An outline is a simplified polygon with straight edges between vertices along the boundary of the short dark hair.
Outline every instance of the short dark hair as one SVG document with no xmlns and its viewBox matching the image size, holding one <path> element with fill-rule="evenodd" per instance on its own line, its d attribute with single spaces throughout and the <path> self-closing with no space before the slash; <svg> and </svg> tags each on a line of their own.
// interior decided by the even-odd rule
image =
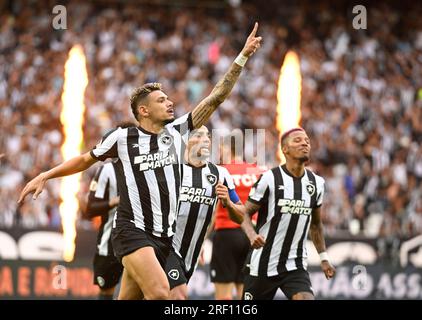
<svg viewBox="0 0 422 320">
<path fill-rule="evenodd" d="M 131 96 L 130 98 L 130 102 L 131 108 L 136 120 L 138 120 L 138 107 L 142 100 L 146 98 L 151 92 L 159 90 L 162 90 L 162 87 L 161 83 L 157 83 L 155 82 L 153 83 L 147 83 L 137 88 L 133 91 Z"/>
<path fill-rule="evenodd" d="M 120 123 L 115 127 L 119 128 L 119 127 L 123 129 L 136 126 L 133 122 L 129 121 L 125 121 Z"/>
<path fill-rule="evenodd" d="M 281 137 L 281 145 L 283 146 L 287 139 L 290 134 L 294 132 L 299 131 L 305 132 L 305 130 L 304 129 L 300 127 L 296 127 L 296 128 L 291 129 L 285 132 Z"/>
</svg>

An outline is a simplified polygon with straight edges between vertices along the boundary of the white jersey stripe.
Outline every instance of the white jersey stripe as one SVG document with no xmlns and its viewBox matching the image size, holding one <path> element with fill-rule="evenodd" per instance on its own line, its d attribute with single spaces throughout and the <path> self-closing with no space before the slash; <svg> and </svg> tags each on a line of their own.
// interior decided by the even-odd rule
<svg viewBox="0 0 422 320">
<path fill-rule="evenodd" d="M 273 276 L 278 274 L 277 268 L 278 264 L 278 258 L 280 255 L 284 241 L 284 237 L 290 222 L 291 215 L 282 215 L 280 222 L 277 229 L 277 232 L 275 236 L 271 250 L 268 266 L 268 273 L 267 271 L 268 276 Z"/>
<path fill-rule="evenodd" d="M 112 228 L 113 218 L 115 213 L 115 209 L 113 207 L 113 210 L 108 214 L 109 216 L 107 221 L 103 229 L 103 234 L 102 234 L 100 242 L 97 247 L 99 255 L 104 256 L 110 255 L 109 254 L 108 249 L 111 232 Z"/>
</svg>

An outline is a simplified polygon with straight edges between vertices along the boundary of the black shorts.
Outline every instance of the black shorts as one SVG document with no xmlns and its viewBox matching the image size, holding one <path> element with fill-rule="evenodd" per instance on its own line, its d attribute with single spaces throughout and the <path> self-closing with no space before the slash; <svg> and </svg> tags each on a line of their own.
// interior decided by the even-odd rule
<svg viewBox="0 0 422 320">
<path fill-rule="evenodd" d="M 210 266 L 210 270 L 211 282 L 224 283 L 243 283 L 245 275 L 243 271 L 244 264 L 250 248 L 250 243 L 244 232 L 239 227 L 234 229 L 226 229 L 216 230 L 213 239 L 213 243 L 212 256 Z"/>
<path fill-rule="evenodd" d="M 123 257 L 143 247 L 153 247 L 158 260 L 163 269 L 164 269 L 167 257 L 172 247 L 172 238 L 157 237 L 138 228 L 131 222 L 124 219 L 116 219 L 116 227 L 112 229 L 112 234 L 111 234 L 114 253 L 119 262 L 121 262 Z"/>
<path fill-rule="evenodd" d="M 302 269 L 296 269 L 298 270 L 289 271 L 273 277 L 259 277 L 248 275 L 245 280 L 244 286 L 243 299 L 246 300 L 272 300 L 274 297 L 278 288 L 281 289 L 288 299 L 291 299 L 294 294 L 301 292 L 309 292 L 313 294 L 309 275 L 307 271 Z"/>
<path fill-rule="evenodd" d="M 165 269 L 166 274 L 170 285 L 170 289 L 174 289 L 173 288 L 183 284 L 187 284 L 189 280 L 191 275 L 186 272 L 185 264 L 182 258 L 176 254 L 174 250 L 172 250 L 167 258 Z"/>
<path fill-rule="evenodd" d="M 114 256 L 101 256 L 97 254 L 94 257 L 93 265 L 94 275 L 94 284 L 97 285 L 102 289 L 108 289 L 116 286 L 119 281 L 121 275 L 123 271 L 123 267 Z"/>
</svg>

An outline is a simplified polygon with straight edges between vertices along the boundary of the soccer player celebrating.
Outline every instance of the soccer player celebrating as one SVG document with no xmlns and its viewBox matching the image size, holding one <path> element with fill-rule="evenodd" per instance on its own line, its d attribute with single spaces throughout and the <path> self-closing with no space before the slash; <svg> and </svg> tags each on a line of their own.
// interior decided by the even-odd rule
<svg viewBox="0 0 422 320">
<path fill-rule="evenodd" d="M 195 107 L 193 111 L 175 120 L 173 103 L 163 91 L 159 83 L 146 84 L 135 90 L 131 98 L 131 107 L 134 115 L 139 123 L 139 127 L 121 128 L 109 132 L 95 148 L 89 152 L 71 159 L 36 177 L 27 184 L 21 193 L 18 201 L 22 202 L 28 194 L 33 193 L 34 200 L 41 193 L 47 180 L 72 174 L 86 170 L 98 160 L 103 161 L 109 158 L 117 158 L 117 182 L 120 195 L 120 200 L 115 217 L 112 237 L 115 254 L 125 267 L 118 299 L 134 299 L 142 297 L 146 299 L 167 299 L 170 293 L 169 284 L 163 267 L 170 250 L 181 176 L 180 166 L 183 155 L 183 146 L 189 132 L 195 128 L 200 128 L 230 93 L 247 60 L 260 46 L 261 37 L 256 37 L 258 24 L 256 23 L 241 52 L 222 79 L 218 82 L 210 94 Z"/>
<path fill-rule="evenodd" d="M 226 169 L 208 162 L 210 142 L 208 129 L 204 126 L 192 132 L 188 141 L 185 157 L 187 163 L 183 165 L 183 176 L 179 200 L 179 206 L 177 214 L 176 229 L 173 239 L 173 247 L 175 251 L 171 252 L 167 260 L 166 271 L 171 289 L 170 298 L 177 300 L 187 300 L 187 284 L 197 265 L 200 252 L 216 206 L 218 196 L 228 191 L 230 200 L 234 203 L 240 204 L 232 178 Z M 243 217 L 236 212 L 232 212 L 229 218 L 238 223 L 243 222 Z M 223 205 L 227 204 L 224 197 Z"/>
<path fill-rule="evenodd" d="M 243 291 L 244 273 L 244 267 L 247 256 L 250 250 L 250 245 L 249 240 L 241 228 L 239 224 L 230 219 L 227 209 L 219 204 L 215 216 L 212 256 L 210 266 L 210 277 L 215 287 L 215 300 L 224 300 L 241 299 Z M 227 148 L 222 151 L 230 152 L 231 158 L 231 162 L 222 166 L 228 170 L 234 181 L 236 190 L 241 202 L 245 203 L 247 199 L 251 187 L 265 170 L 256 165 L 243 162 L 243 158 L 235 154 L 234 143 L 231 148 Z M 233 298 L 233 291 L 234 287 L 237 295 Z M 254 219 L 257 216 L 253 215 Z"/>
<path fill-rule="evenodd" d="M 281 139 L 281 147 L 286 159 L 286 164 L 272 169 L 264 173 L 251 190 L 247 202 L 241 206 L 229 203 L 228 208 L 235 211 L 240 210 L 244 215 L 243 227 L 254 249 L 251 256 L 249 274 L 245 281 L 243 298 L 248 300 L 272 299 L 279 287 L 289 299 L 297 300 L 314 299 L 306 262 L 307 256 L 306 241 L 309 229 L 311 238 L 321 258 L 321 267 L 328 280 L 335 275 L 335 269 L 329 261 L 326 250 L 321 219 L 321 208 L 324 191 L 324 179 L 304 167 L 310 156 L 310 141 L 305 131 L 299 127 L 285 132 Z M 258 210 L 257 233 L 250 222 L 249 216 Z"/>
<path fill-rule="evenodd" d="M 112 224 L 117 205 L 119 204 L 120 199 L 118 195 L 118 191 L 116 175 L 116 161 L 104 163 L 100 168 L 98 168 L 96 173 L 90 184 L 90 191 L 86 200 L 82 199 L 80 203 L 83 218 L 90 219 L 97 216 L 101 216 L 101 223 L 98 233 L 96 250 L 93 263 L 94 277 L 94 284 L 99 286 L 100 290 L 99 297 L 100 300 L 112 300 L 115 288 L 118 283 L 123 271 L 123 267 L 119 261 L 115 258 L 111 238 Z M 136 125 L 128 121 L 117 126 L 123 128 L 133 127 Z"/>
<path fill-rule="evenodd" d="M 107 162 L 97 170 L 96 174 L 90 185 L 90 191 L 86 205 L 86 209 L 82 211 L 83 217 L 90 219 L 96 216 L 101 216 L 101 224 L 98 231 L 96 251 L 93 262 L 94 278 L 94 284 L 99 286 L 100 290 L 99 297 L 100 300 L 112 300 L 115 288 L 123 272 L 123 267 L 114 255 L 111 238 L 112 224 L 117 205 L 119 204 L 119 200 L 116 177 L 115 163 Z"/>
</svg>

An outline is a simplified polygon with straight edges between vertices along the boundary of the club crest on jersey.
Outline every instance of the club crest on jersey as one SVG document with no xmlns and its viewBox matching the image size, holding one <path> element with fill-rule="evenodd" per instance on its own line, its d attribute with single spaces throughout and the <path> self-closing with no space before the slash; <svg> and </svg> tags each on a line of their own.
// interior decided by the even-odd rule
<svg viewBox="0 0 422 320">
<path fill-rule="evenodd" d="M 105 279 L 103 277 L 99 276 L 97 278 L 98 285 L 101 287 L 103 287 L 105 284 Z"/>
<path fill-rule="evenodd" d="M 249 292 L 245 292 L 244 296 L 244 300 L 253 300 L 253 295 Z"/>
<path fill-rule="evenodd" d="M 165 146 L 170 146 L 173 142 L 173 138 L 171 136 L 167 135 L 163 135 L 159 140 L 160 143 Z"/>
<path fill-rule="evenodd" d="M 312 196 L 315 192 L 315 186 L 311 184 L 308 184 L 306 187 L 306 189 L 310 196 Z"/>
<path fill-rule="evenodd" d="M 213 186 L 217 183 L 217 177 L 213 174 L 207 174 L 206 177 L 207 181 Z"/>
<path fill-rule="evenodd" d="M 176 280 L 180 279 L 179 278 L 179 271 L 176 269 L 171 269 L 168 273 L 168 275 L 171 279 Z"/>
</svg>

